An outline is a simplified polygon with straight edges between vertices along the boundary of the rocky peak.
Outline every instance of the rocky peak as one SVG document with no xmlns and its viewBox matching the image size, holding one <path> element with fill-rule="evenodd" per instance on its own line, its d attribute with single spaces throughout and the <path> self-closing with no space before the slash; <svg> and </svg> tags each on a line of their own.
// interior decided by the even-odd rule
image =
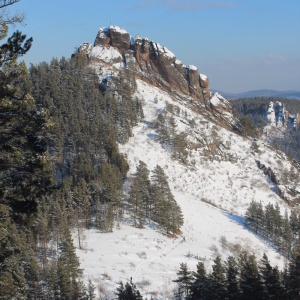
<svg viewBox="0 0 300 300">
<path fill-rule="evenodd" d="M 210 116 L 212 120 L 229 129 L 233 129 L 234 121 L 230 103 L 219 94 L 212 95 L 210 90 L 208 77 L 200 73 L 197 67 L 193 65 L 187 66 L 177 59 L 176 55 L 166 47 L 145 37 L 144 38 L 137 34 L 134 38 L 125 30 L 117 26 L 110 26 L 108 27 L 101 27 L 98 32 L 93 45 L 86 43 L 78 48 L 78 50 L 74 55 L 79 52 L 86 54 L 90 62 L 90 64 L 96 71 L 102 81 L 102 86 L 107 86 L 107 82 L 109 78 L 123 69 L 129 70 L 136 78 L 144 81 L 167 92 L 177 98 L 188 102 L 197 112 Z"/>
<path fill-rule="evenodd" d="M 108 27 L 103 27 L 99 29 L 93 45 L 85 43 L 84 45 L 79 47 L 78 52 L 84 52 L 88 57 L 92 65 L 94 66 L 100 77 L 104 77 L 117 71 L 122 67 L 133 71 L 136 77 L 170 92 L 176 92 L 180 94 L 188 95 L 208 106 L 210 96 L 209 81 L 206 75 L 200 74 L 197 68 L 192 65 L 186 66 L 180 61 L 176 57 L 168 48 L 146 38 L 142 38 L 137 34 L 134 39 L 126 30 L 117 26 L 110 26 Z"/>
<path fill-rule="evenodd" d="M 271 101 L 267 110 L 266 115 L 266 119 L 268 123 L 268 124 L 265 129 L 265 131 L 269 131 L 275 128 L 280 129 L 297 130 L 299 126 L 300 122 L 300 118 L 299 114 L 295 114 L 295 115 L 289 113 L 282 102 L 278 101 L 275 102 L 275 103 Z"/>
</svg>

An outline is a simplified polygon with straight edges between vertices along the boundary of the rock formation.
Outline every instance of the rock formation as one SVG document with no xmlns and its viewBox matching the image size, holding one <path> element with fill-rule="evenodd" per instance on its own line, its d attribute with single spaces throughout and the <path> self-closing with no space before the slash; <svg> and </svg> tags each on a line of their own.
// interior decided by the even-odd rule
<svg viewBox="0 0 300 300">
<path fill-rule="evenodd" d="M 266 115 L 266 119 L 268 123 L 268 126 L 266 126 L 265 130 L 268 130 L 271 126 L 271 128 L 286 129 L 293 130 L 297 130 L 299 126 L 300 122 L 300 118 L 299 114 L 297 114 L 293 115 L 289 113 L 282 102 L 278 101 L 274 102 L 270 102 Z"/>
<path fill-rule="evenodd" d="M 180 94 L 189 95 L 203 104 L 207 105 L 210 97 L 209 81 L 206 75 L 199 74 L 198 68 L 192 65 L 186 66 L 180 61 L 176 57 L 170 50 L 156 42 L 151 41 L 146 38 L 142 38 L 138 35 L 134 38 L 129 35 L 125 30 L 117 26 L 100 27 L 93 45 L 86 43 L 78 48 L 78 52 L 82 52 L 87 55 L 91 63 L 95 68 L 100 77 L 104 78 L 123 67 L 132 71 L 136 77 L 141 79 L 170 92 L 176 92 Z"/>
</svg>

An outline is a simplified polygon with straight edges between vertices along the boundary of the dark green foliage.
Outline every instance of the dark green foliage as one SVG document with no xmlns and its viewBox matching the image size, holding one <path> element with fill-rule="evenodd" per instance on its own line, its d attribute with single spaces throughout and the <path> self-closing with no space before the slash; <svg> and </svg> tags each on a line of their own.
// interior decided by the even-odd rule
<svg viewBox="0 0 300 300">
<path fill-rule="evenodd" d="M 300 140 L 300 131 L 298 127 L 298 130 L 294 131 L 289 131 L 285 132 L 283 137 L 279 137 L 273 136 L 275 137 L 270 137 L 269 141 L 274 148 L 283 152 L 291 159 L 295 159 L 296 161 L 300 162 L 300 152 L 299 148 Z M 300 102 L 299 99 L 298 102 Z"/>
<path fill-rule="evenodd" d="M 116 294 L 118 298 L 116 299 L 121 300 L 141 300 L 143 299 L 139 291 L 136 287 L 136 286 L 132 281 L 132 277 L 128 283 L 127 281 L 124 287 L 124 285 L 121 281 L 120 284 L 120 285 L 117 289 L 117 290 Z"/>
<path fill-rule="evenodd" d="M 241 131 L 243 135 L 251 137 L 257 137 L 257 131 L 254 123 L 251 117 L 247 116 L 242 116 L 239 118 L 239 122 L 241 127 Z"/>
<path fill-rule="evenodd" d="M 78 267 L 80 266 L 78 258 L 76 256 L 75 250 L 69 229 L 65 226 L 61 230 L 61 236 L 59 244 L 59 257 L 57 263 L 58 280 L 61 299 L 65 299 L 68 300 L 80 298 L 80 296 L 83 292 L 83 289 L 81 281 L 81 276 L 82 270 Z"/>
<path fill-rule="evenodd" d="M 273 243 L 282 254 L 289 260 L 292 250 L 292 246 L 295 242 L 299 235 L 299 215 L 296 211 L 292 211 L 290 217 L 286 211 L 283 217 L 281 213 L 280 208 L 278 204 L 275 205 L 269 204 L 264 207 L 259 202 L 252 201 L 249 206 L 246 212 L 245 217 L 245 224 L 256 232 L 260 234 Z"/>
<path fill-rule="evenodd" d="M 204 262 L 198 262 L 197 266 L 197 270 L 196 272 L 192 272 L 193 279 L 190 285 L 190 295 L 187 299 L 207 299 L 209 290 L 207 277 L 205 267 L 203 263 Z"/>
<path fill-rule="evenodd" d="M 95 287 L 90 279 L 89 280 L 87 290 L 87 300 L 94 300 L 96 299 L 95 288 Z"/>
<path fill-rule="evenodd" d="M 225 270 L 222 262 L 219 256 L 218 256 L 214 259 L 214 263 L 212 267 L 212 271 L 208 278 L 210 289 L 209 298 L 214 299 L 220 299 L 220 300 L 225 298 L 226 291 L 225 288 L 226 288 L 225 283 Z"/>
<path fill-rule="evenodd" d="M 277 97 L 256 97 L 254 98 L 243 98 L 234 100 L 230 100 L 233 109 L 233 113 L 235 116 L 242 115 L 250 115 L 253 119 L 255 123 L 257 116 L 264 117 L 269 105 L 271 101 L 275 103 L 277 101 L 283 103 L 286 108 L 290 113 L 294 114 L 300 111 L 300 104 L 299 100 L 295 99 L 289 99 Z"/>
<path fill-rule="evenodd" d="M 182 225 L 183 223 L 183 216 L 180 208 L 171 192 L 167 179 L 166 175 L 161 167 L 157 165 L 152 174 L 151 179 L 151 199 L 153 206 L 152 218 L 157 222 L 168 232 L 177 233 Z"/>
<path fill-rule="evenodd" d="M 181 262 L 179 271 L 177 273 L 177 279 L 173 281 L 178 283 L 178 296 L 181 297 L 183 296 L 186 297 L 190 294 L 190 288 L 192 280 L 192 276 L 190 272 L 187 267 L 187 264 Z"/>
<path fill-rule="evenodd" d="M 282 299 L 284 291 L 281 282 L 281 278 L 280 273 L 277 267 L 272 267 L 267 257 L 265 253 L 261 261 L 260 271 L 265 290 L 265 299 Z"/>
<path fill-rule="evenodd" d="M 211 273 L 207 274 L 203 263 L 199 262 L 197 266 L 197 272 L 192 272 L 192 280 L 188 275 L 186 264 L 181 264 L 178 278 L 175 282 L 184 282 L 183 278 L 188 278 L 187 285 L 179 284 L 179 291 L 175 292 L 174 297 L 180 299 L 195 299 L 199 300 L 222 299 L 240 300 L 241 299 L 257 300 L 272 299 L 280 300 L 291 299 L 299 299 L 300 284 L 300 279 L 299 275 L 300 265 L 299 252 L 295 250 L 295 254 L 289 264 L 288 269 L 283 272 L 279 271 L 277 266 L 272 267 L 269 262 L 268 258 L 265 254 L 258 265 L 255 255 L 245 252 L 241 253 L 237 261 L 234 257 L 229 256 L 224 264 L 222 262 L 219 257 L 215 258 Z M 187 293 L 182 292 L 186 286 Z"/>
<path fill-rule="evenodd" d="M 240 257 L 240 288 L 241 292 L 240 299 L 251 300 L 259 299 L 263 299 L 264 292 L 263 289 L 263 285 L 260 273 L 259 272 L 255 256 L 253 255 L 248 255 L 247 253 L 243 253 Z"/>
<path fill-rule="evenodd" d="M 240 293 L 239 286 L 239 268 L 238 264 L 233 256 L 229 256 L 226 261 L 225 264 L 225 270 L 226 274 L 225 285 L 226 286 L 227 296 L 229 300 L 238 299 Z"/>
<path fill-rule="evenodd" d="M 62 188 L 60 206 L 68 211 L 68 222 L 79 224 L 78 219 L 83 220 L 86 227 L 95 226 L 102 231 L 112 231 L 115 220 L 119 220 L 123 198 L 122 185 L 128 170 L 128 165 L 123 155 L 119 152 L 117 142 L 125 142 L 132 135 L 131 130 L 143 116 L 141 101 L 133 97 L 136 86 L 133 76 L 126 71 L 110 79 L 108 88 L 102 93 L 98 77 L 93 70 L 87 67 L 86 57 L 78 53 L 72 60 L 61 59 L 60 61 L 53 59 L 50 64 L 42 63 L 36 66 L 31 66 L 30 71 L 32 86 L 32 91 L 39 104 L 49 109 L 52 120 L 55 124 L 55 134 L 52 134 L 50 140 L 51 152 L 56 159 L 56 170 L 57 178 L 61 183 Z M 68 185 L 64 184 L 67 179 Z"/>
<path fill-rule="evenodd" d="M 38 213 L 39 205 L 39 199 L 49 191 L 52 184 L 52 178 L 51 161 L 47 153 L 47 143 L 45 139 L 45 134 L 48 130 L 47 114 L 44 110 L 37 107 L 29 91 L 28 74 L 25 63 L 18 63 L 17 59 L 29 50 L 32 42 L 31 38 L 26 40 L 26 36 L 17 31 L 0 47 L 0 169 L 0 291 L 1 299 L 32 299 L 39 296 L 40 268 L 36 254 L 36 242 L 34 233 L 36 226 L 35 219 Z M 18 23 L 19 18 L 15 16 L 11 17 L 2 9 L 17 1 L 1 1 L 0 6 L 0 39 L 4 39 L 8 31 L 8 24 Z"/>
<path fill-rule="evenodd" d="M 150 188 L 149 171 L 146 165 L 143 161 L 140 161 L 135 174 L 134 175 L 128 201 L 129 201 L 135 224 L 134 226 L 143 227 L 146 217 L 151 218 L 151 209 L 152 209 L 150 201 Z"/>
<path fill-rule="evenodd" d="M 149 179 L 149 171 L 146 165 L 143 161 L 140 161 L 136 172 L 133 176 L 131 187 L 129 194 L 128 202 L 129 204 L 131 213 L 134 219 L 134 225 L 142 228 L 147 218 L 156 222 L 165 230 L 169 233 L 177 234 L 178 233 L 183 223 L 183 216 L 181 210 L 176 201 L 170 189 L 167 178 L 162 168 L 158 166 L 152 171 L 151 182 Z"/>
<path fill-rule="evenodd" d="M 300 247 L 300 243 L 298 243 L 297 247 L 294 251 L 292 255 L 291 260 L 288 267 L 287 278 L 286 282 L 287 288 L 287 292 L 290 299 L 299 299 L 300 297 Z"/>
</svg>

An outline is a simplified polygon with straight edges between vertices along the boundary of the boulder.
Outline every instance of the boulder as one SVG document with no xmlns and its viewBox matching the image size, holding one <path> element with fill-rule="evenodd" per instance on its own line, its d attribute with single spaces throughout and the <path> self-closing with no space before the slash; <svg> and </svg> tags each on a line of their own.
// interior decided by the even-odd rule
<svg viewBox="0 0 300 300">
<path fill-rule="evenodd" d="M 103 27 L 99 29 L 94 43 L 94 46 L 110 47 L 110 46 L 118 48 L 118 50 L 122 53 L 130 48 L 130 35 L 123 29 L 117 26 L 111 26 L 107 27 Z"/>
</svg>

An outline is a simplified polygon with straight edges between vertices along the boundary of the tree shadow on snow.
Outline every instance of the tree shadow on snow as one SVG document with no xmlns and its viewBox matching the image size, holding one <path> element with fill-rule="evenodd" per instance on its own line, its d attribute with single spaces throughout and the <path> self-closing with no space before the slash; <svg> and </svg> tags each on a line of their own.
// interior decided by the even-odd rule
<svg viewBox="0 0 300 300">
<path fill-rule="evenodd" d="M 232 221 L 237 224 L 241 226 L 245 229 L 249 230 L 250 229 L 246 226 L 245 225 L 245 217 L 241 216 L 228 212 L 223 212 L 224 215 Z"/>
</svg>

